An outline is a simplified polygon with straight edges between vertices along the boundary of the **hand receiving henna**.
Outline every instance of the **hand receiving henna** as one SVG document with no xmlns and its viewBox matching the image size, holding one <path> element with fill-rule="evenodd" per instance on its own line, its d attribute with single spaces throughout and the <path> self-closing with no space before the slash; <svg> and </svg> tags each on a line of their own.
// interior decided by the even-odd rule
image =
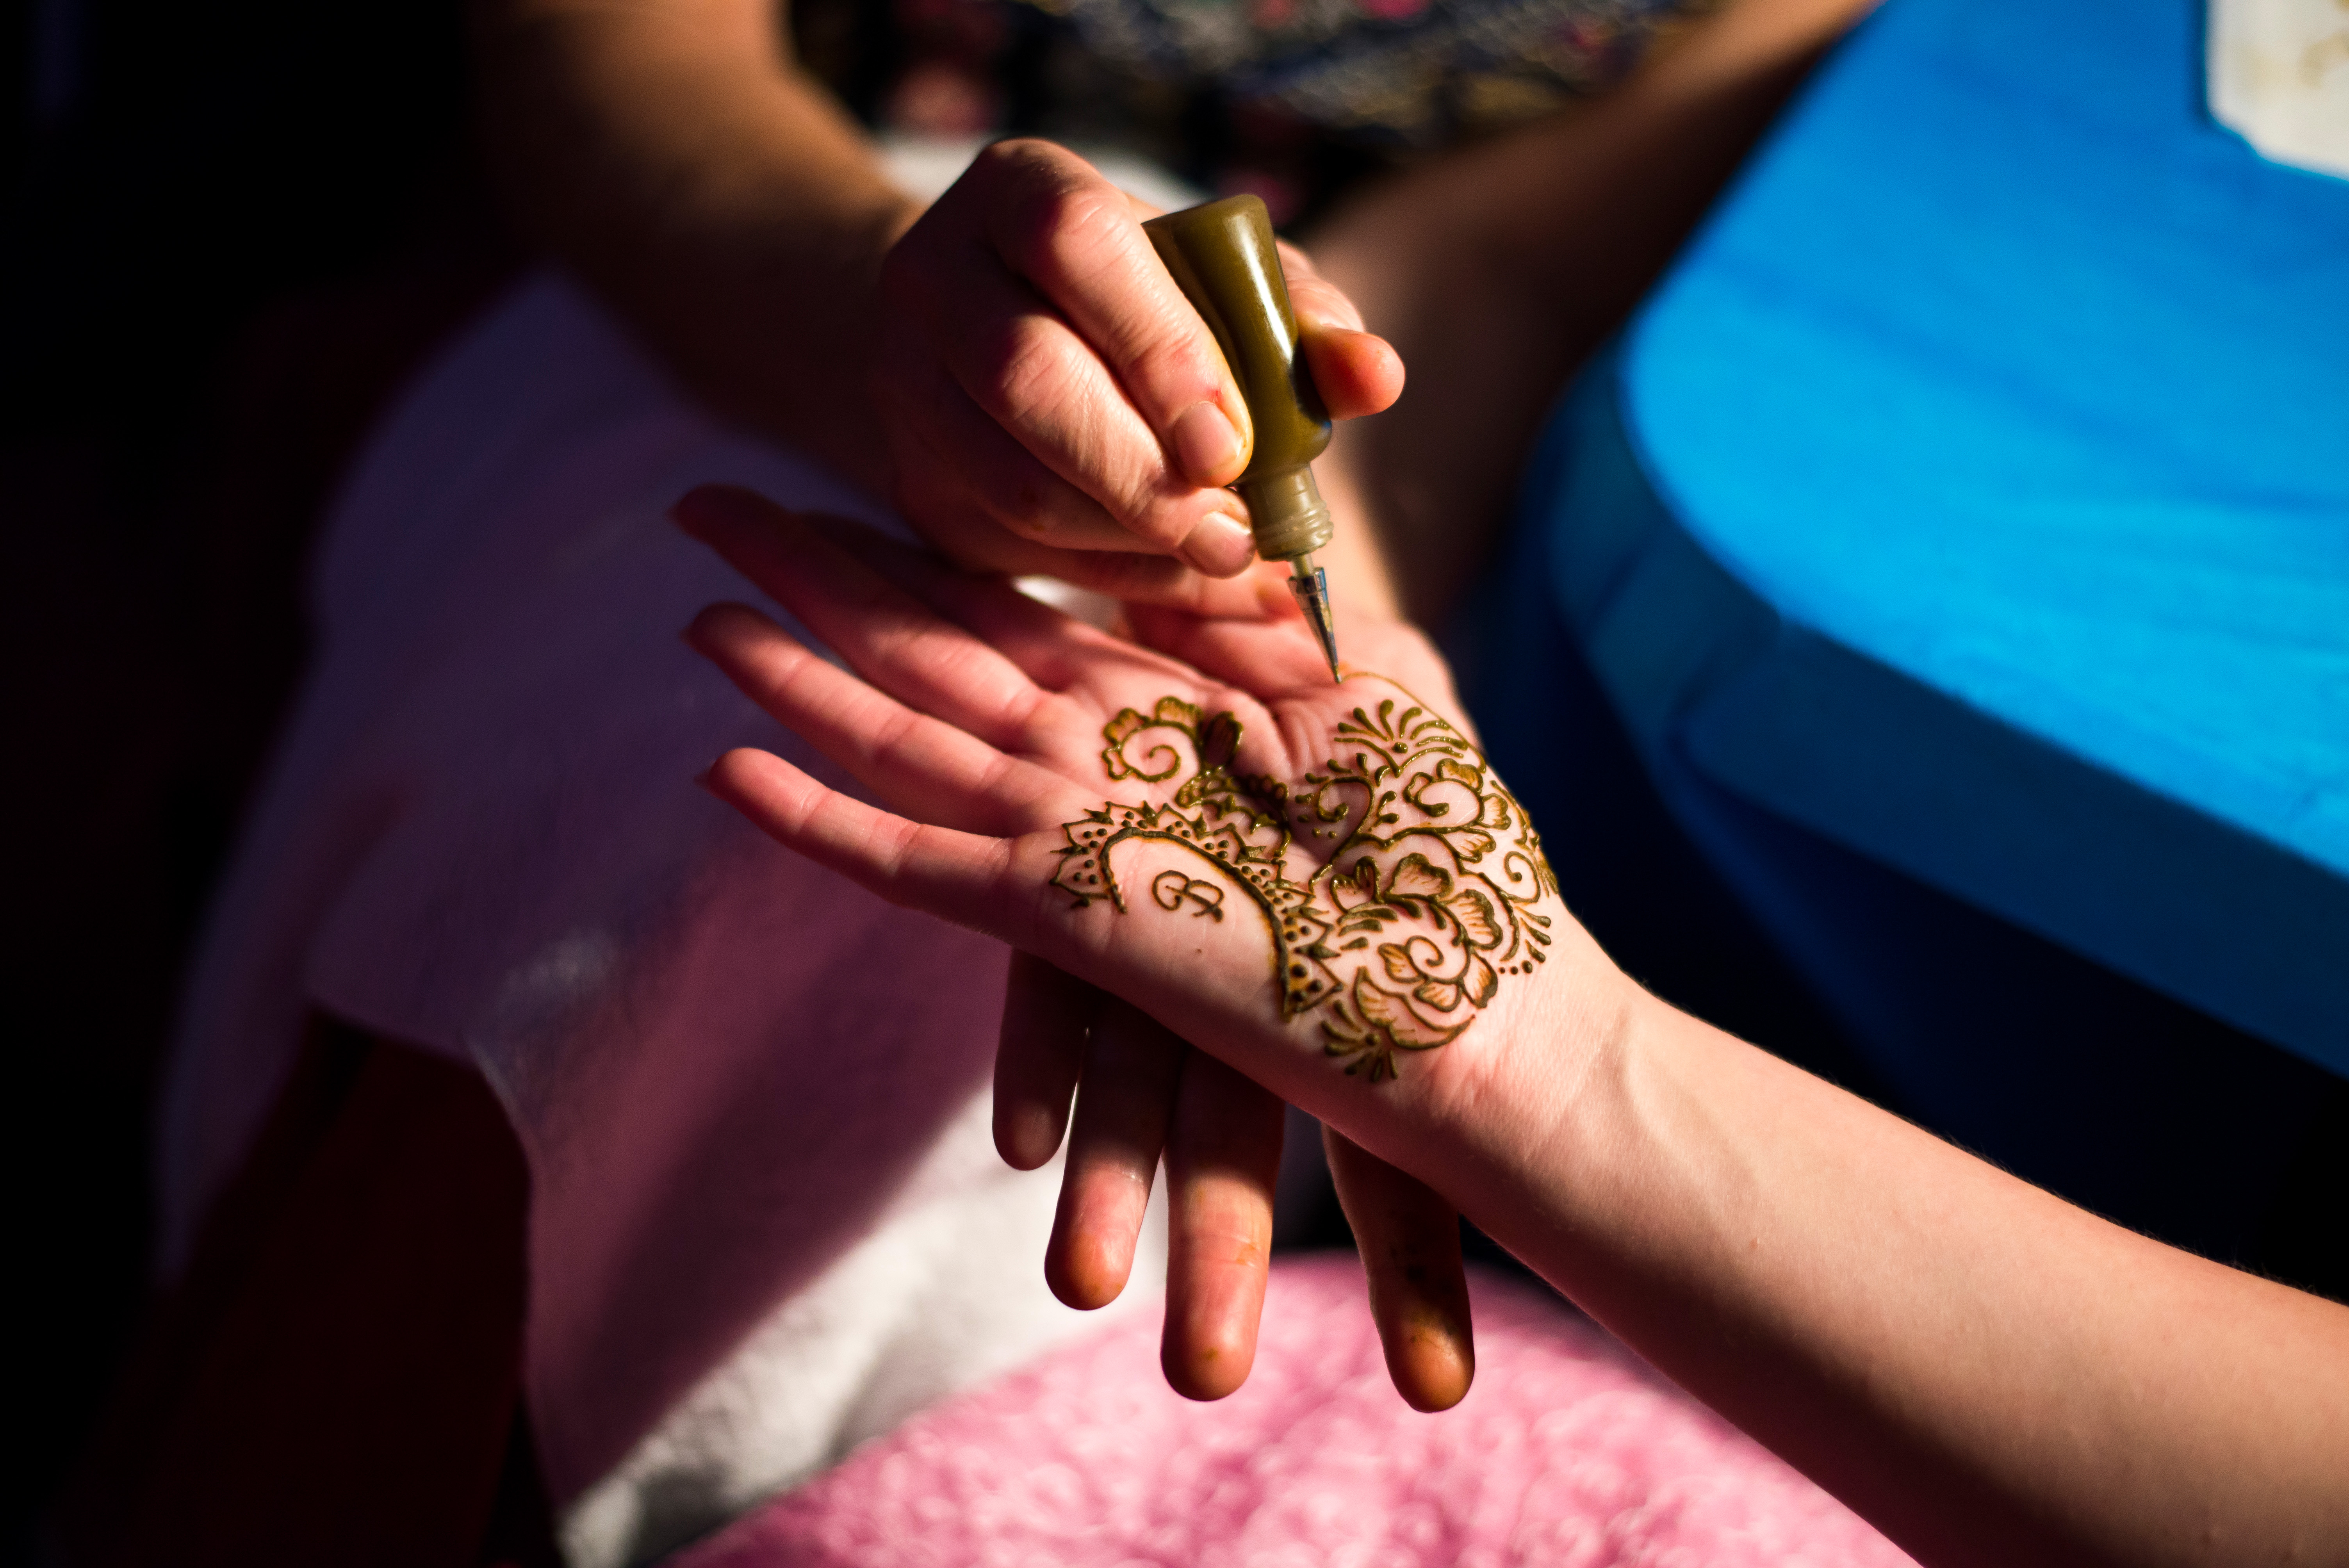
<svg viewBox="0 0 2349 1568">
<path fill-rule="evenodd" d="M 1123 998 L 1086 1037 L 1080 991 L 1023 986 L 1036 1019 L 1009 1021 L 998 1129 L 1015 1163 L 1035 1164 L 1057 1143 L 1071 1082 L 1083 1077 L 1054 1281 L 1085 1304 L 1087 1280 L 1122 1283 L 1123 1258 L 1086 1259 L 1081 1242 L 1118 1238 L 1122 1215 L 1088 1228 L 1088 1202 L 1134 1211 L 1161 1147 L 1177 1187 L 1168 1364 L 1186 1393 L 1226 1393 L 1240 1377 L 1184 1377 L 1181 1316 L 1252 1325 L 1263 1257 L 1245 1194 L 1269 1185 L 1262 1127 L 1277 1147 L 1278 1107 L 1258 1083 L 1349 1131 L 1392 1119 L 1406 1100 L 1423 1116 L 1476 1091 L 1475 1025 L 1505 1010 L 1545 960 L 1562 911 L 1532 830 L 1457 726 L 1393 682 L 1366 675 L 1333 686 L 1299 625 L 1170 619 L 1152 628 L 1191 662 L 1122 642 L 1025 599 L 997 581 L 966 577 L 897 552 L 884 577 L 870 562 L 890 547 L 827 533 L 740 491 L 700 491 L 680 505 L 678 517 L 821 635 L 856 672 L 843 673 L 750 609 L 719 605 L 697 619 L 691 640 L 771 712 L 850 770 L 902 817 L 830 790 L 773 756 L 740 749 L 714 764 L 709 786 L 781 841 L 891 899 L 986 931 Z M 1439 1408 L 1465 1392 L 1468 1360 L 1455 1223 L 1448 1208 L 1408 1177 L 1339 1142 L 1333 1161 L 1362 1246 L 1392 1369 L 1413 1403 Z M 1221 1059 L 1181 1056 L 1159 1024 Z"/>
</svg>

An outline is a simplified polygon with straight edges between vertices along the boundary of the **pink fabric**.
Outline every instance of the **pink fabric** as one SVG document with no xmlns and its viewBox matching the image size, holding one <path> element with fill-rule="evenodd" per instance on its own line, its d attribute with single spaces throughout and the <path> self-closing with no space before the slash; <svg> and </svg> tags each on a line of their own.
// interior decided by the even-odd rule
<svg viewBox="0 0 2349 1568">
<path fill-rule="evenodd" d="M 1072 1568 L 1479 1565 L 1691 1564 L 1713 1568 L 1890 1568 L 1912 1561 L 1832 1498 L 1668 1383 L 1604 1334 L 1535 1290 L 1485 1274 L 1472 1280 L 1479 1359 L 1475 1387 L 1459 1408 L 1433 1418 L 1410 1411 L 1390 1387 L 1351 1256 L 1286 1261 L 1274 1274 L 1255 1374 L 1241 1393 L 1212 1406 L 1187 1402 L 1168 1390 L 1158 1368 L 1155 1321 L 1131 1321 L 915 1418 L 819 1479 L 672 1560 L 675 1568 L 947 1568 L 1049 1563 Z"/>
<path fill-rule="evenodd" d="M 732 569 L 665 521 L 665 509 L 694 483 L 725 479 L 799 506 L 888 520 L 805 459 L 733 432 L 689 406 L 588 299 L 555 277 L 529 279 L 445 348 L 387 416 L 334 511 L 312 574 L 319 649 L 195 965 L 162 1110 L 160 1222 L 172 1267 L 285 1081 L 313 1006 L 478 1067 L 501 1096 L 532 1164 L 531 1288 L 524 1377 L 541 1455 L 574 1568 L 634 1563 L 705 1532 L 936 1397 L 976 1385 L 1088 1323 L 1050 1297 L 1040 1264 L 1054 1207 L 1054 1173 L 1010 1171 L 990 1148 L 985 1103 L 1006 955 L 995 943 L 883 902 L 773 844 L 691 782 L 726 748 L 757 744 L 844 781 L 681 644 L 678 633 L 705 603 L 754 596 Z"/>
</svg>

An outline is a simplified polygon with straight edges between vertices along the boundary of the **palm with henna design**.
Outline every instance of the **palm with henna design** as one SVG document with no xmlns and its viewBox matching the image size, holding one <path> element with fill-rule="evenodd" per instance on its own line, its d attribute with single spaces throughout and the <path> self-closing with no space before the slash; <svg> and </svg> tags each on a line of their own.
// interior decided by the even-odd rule
<svg viewBox="0 0 2349 1568">
<path fill-rule="evenodd" d="M 1509 1005 L 1500 971 L 1534 965 L 1557 901 L 1534 839 L 1459 729 L 1434 708 L 1379 676 L 1332 686 L 1301 625 L 1136 613 L 1143 631 L 1192 660 L 1133 645 L 1029 601 L 999 581 L 956 574 L 864 536 L 814 527 L 741 491 L 703 490 L 680 504 L 678 517 L 836 650 L 855 673 L 839 670 L 752 610 L 717 605 L 697 620 L 690 639 L 768 710 L 859 779 L 899 815 L 826 789 L 777 757 L 740 749 L 712 766 L 708 785 L 781 841 L 890 899 L 983 931 L 1135 1003 L 1104 1002 L 1031 960 L 1017 970 L 999 1080 L 998 1138 L 1013 1164 L 1039 1164 L 1058 1142 L 1071 1088 L 1082 1081 L 1050 1274 L 1064 1300 L 1099 1305 L 1121 1285 L 1149 1174 L 1164 1147 L 1174 1191 L 1166 1364 L 1178 1389 L 1208 1398 L 1239 1386 L 1252 1353 L 1280 1119 L 1269 1089 L 1330 1117 L 1344 1096 L 1473 1094 L 1473 1073 L 1439 1065 L 1486 1011 Z M 1420 1184 L 1333 1136 L 1333 1165 L 1362 1250 L 1397 1386 L 1422 1408 L 1440 1408 L 1464 1394 L 1471 1364 L 1454 1216 Z M 1405 634 L 1391 648 L 1441 696 L 1440 665 Z M 1373 1088 L 1400 1049 L 1431 1064 Z M 1310 970 L 1319 995 L 1274 983 L 1296 966 Z M 1106 873 L 1139 897 L 1080 880 Z M 1348 1080 L 1342 1069 L 1369 1060 L 1382 1069 Z M 1166 1026 L 1214 1055 L 1181 1051 Z"/>
</svg>

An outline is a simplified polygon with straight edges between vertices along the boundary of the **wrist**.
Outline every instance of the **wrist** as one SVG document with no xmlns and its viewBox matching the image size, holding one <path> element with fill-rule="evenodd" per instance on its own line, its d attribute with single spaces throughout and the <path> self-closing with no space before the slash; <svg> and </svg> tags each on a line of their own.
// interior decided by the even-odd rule
<svg viewBox="0 0 2349 1568">
<path fill-rule="evenodd" d="M 1428 1115 L 1439 1146 L 1464 1188 L 1459 1195 L 1464 1211 L 1475 1205 L 1470 1192 L 1497 1181 L 1516 1187 L 1555 1150 L 1578 1140 L 1578 1124 L 1591 1115 L 1647 1035 L 1653 998 L 1630 979 L 1578 925 L 1562 913 L 1552 929 L 1559 934 L 1548 961 L 1454 1046 L 1466 1047 L 1449 1062 L 1432 1065 Z"/>
<path fill-rule="evenodd" d="M 1433 1186 L 1490 1233 L 1486 1216 L 1523 1208 L 1558 1157 L 1589 1147 L 1592 1129 L 1609 1123 L 1631 1060 L 1656 1032 L 1656 1012 L 1671 1010 L 1631 981 L 1563 910 L 1552 905 L 1556 945 L 1532 975 L 1514 978 L 1480 1018 L 1455 1040 L 1401 1059 L 1395 1078 L 1379 1083 L 1340 1075 L 1334 1060 L 1320 1067 L 1321 1091 L 1301 1104 L 1356 1143 Z"/>
</svg>

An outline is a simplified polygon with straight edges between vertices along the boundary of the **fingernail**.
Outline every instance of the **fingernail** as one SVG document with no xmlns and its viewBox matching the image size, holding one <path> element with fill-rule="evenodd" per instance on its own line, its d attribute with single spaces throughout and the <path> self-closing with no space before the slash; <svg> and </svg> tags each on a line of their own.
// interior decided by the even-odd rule
<svg viewBox="0 0 2349 1568">
<path fill-rule="evenodd" d="M 1226 514 L 1215 512 L 1203 519 L 1183 542 L 1183 554 L 1195 568 L 1216 577 L 1229 577 L 1244 571 L 1254 558 L 1254 539 L 1247 526 Z"/>
<path fill-rule="evenodd" d="M 1172 432 L 1176 457 L 1186 476 L 1201 486 L 1226 482 L 1235 477 L 1243 456 L 1239 434 L 1221 408 L 1212 402 L 1201 401 L 1186 410 L 1175 420 Z"/>
</svg>

